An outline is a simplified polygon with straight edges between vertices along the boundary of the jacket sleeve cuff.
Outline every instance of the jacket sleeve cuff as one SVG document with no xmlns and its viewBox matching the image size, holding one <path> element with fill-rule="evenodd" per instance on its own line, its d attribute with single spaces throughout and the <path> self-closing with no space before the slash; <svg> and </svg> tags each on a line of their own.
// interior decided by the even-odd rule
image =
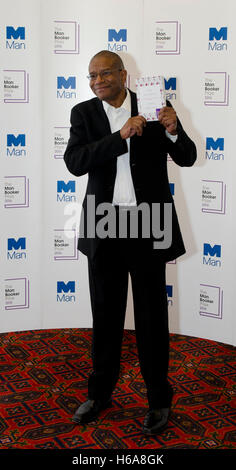
<svg viewBox="0 0 236 470">
<path fill-rule="evenodd" d="M 174 135 L 170 134 L 166 129 L 165 131 L 166 137 L 169 138 L 174 144 L 177 140 L 178 136 L 178 134 Z"/>
</svg>

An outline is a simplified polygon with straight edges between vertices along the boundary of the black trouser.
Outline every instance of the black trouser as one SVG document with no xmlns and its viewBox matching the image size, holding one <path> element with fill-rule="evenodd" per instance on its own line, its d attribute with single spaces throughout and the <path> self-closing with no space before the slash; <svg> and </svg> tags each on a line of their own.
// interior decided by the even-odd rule
<svg viewBox="0 0 236 470">
<path fill-rule="evenodd" d="M 93 321 L 93 336 L 92 349 L 93 371 L 89 378 L 88 385 L 88 398 L 105 400 L 110 398 L 119 377 L 121 349 L 127 300 L 128 280 L 128 273 L 130 273 L 132 285 L 136 339 L 141 372 L 146 385 L 148 402 L 150 407 L 170 407 L 172 396 L 172 389 L 167 379 L 169 355 L 169 345 L 168 312 L 165 275 L 165 263 L 150 246 L 150 240 L 140 239 L 103 239 L 94 260 L 88 260 L 90 290 Z"/>
</svg>

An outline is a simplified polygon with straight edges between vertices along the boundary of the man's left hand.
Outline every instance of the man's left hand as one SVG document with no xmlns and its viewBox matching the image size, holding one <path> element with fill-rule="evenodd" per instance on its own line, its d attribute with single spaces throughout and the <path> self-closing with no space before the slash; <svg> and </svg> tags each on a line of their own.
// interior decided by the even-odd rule
<svg viewBox="0 0 236 470">
<path fill-rule="evenodd" d="M 177 134 L 177 118 L 175 110 L 171 107 L 164 106 L 159 112 L 158 117 L 159 122 L 165 127 L 165 128 L 170 134 L 175 135 Z"/>
</svg>

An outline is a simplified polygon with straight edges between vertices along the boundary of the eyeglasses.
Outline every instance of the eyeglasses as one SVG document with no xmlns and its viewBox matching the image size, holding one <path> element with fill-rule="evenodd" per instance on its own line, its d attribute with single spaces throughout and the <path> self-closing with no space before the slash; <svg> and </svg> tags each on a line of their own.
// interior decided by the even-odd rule
<svg viewBox="0 0 236 470">
<path fill-rule="evenodd" d="M 108 70 L 102 71 L 99 73 L 92 73 L 87 76 L 87 78 L 91 81 L 95 81 L 97 79 L 98 75 L 102 78 L 100 79 L 106 79 L 115 71 L 120 71 L 123 69 L 111 69 L 113 70 Z"/>
</svg>

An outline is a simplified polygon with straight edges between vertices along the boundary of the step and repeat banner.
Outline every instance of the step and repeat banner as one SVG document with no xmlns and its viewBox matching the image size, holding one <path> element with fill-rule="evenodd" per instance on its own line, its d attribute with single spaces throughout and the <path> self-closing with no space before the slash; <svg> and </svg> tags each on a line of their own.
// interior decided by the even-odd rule
<svg viewBox="0 0 236 470">
<path fill-rule="evenodd" d="M 236 231 L 235 221 L 236 197 L 234 179 L 235 169 L 235 30 L 236 6 L 234 1 L 201 0 L 101 0 L 98 5 L 97 0 L 40 0 L 12 0 L 11 7 L 6 3 L 2 5 L 0 23 L 1 83 L 0 144 L 3 190 L 1 194 L 1 303 L 0 332 L 34 329 L 92 327 L 86 257 L 77 251 L 77 230 L 81 207 L 87 182 L 87 176 L 76 178 L 66 170 L 63 157 L 69 135 L 71 108 L 77 103 L 93 97 L 87 77 L 89 61 L 94 54 L 104 49 L 119 53 L 128 72 L 127 85 L 135 92 L 135 78 L 148 75 L 164 75 L 167 100 L 171 101 L 186 131 L 197 145 L 198 159 L 193 168 L 180 168 L 168 157 L 169 178 L 187 251 L 185 255 L 167 265 L 167 285 L 170 331 L 235 344 L 236 340 L 235 303 L 235 256 L 234 243 Z M 134 328 L 131 286 L 128 295 L 126 328 Z"/>
</svg>

